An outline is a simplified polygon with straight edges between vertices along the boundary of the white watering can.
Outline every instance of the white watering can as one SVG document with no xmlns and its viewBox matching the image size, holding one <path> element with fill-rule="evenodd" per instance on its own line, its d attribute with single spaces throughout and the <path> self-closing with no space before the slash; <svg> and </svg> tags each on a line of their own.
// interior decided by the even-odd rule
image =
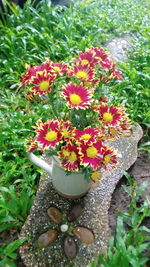
<svg viewBox="0 0 150 267">
<path fill-rule="evenodd" d="M 48 173 L 52 178 L 52 183 L 56 191 L 62 196 L 73 199 L 81 197 L 86 194 L 89 189 L 91 185 L 91 183 L 86 181 L 83 174 L 80 172 L 72 171 L 71 175 L 66 175 L 64 168 L 60 166 L 60 160 L 55 156 L 52 157 L 52 161 L 51 165 L 50 165 L 43 160 L 32 153 L 29 153 L 29 159 L 38 166 Z"/>
</svg>

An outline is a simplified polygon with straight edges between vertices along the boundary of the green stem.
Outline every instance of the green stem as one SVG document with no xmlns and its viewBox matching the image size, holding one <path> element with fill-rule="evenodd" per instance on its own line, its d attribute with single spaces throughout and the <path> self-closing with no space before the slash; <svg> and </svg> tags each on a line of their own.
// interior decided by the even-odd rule
<svg viewBox="0 0 150 267">
<path fill-rule="evenodd" d="M 65 106 L 62 113 L 65 115 L 61 118 L 64 120 L 67 120 L 68 111 L 67 113 L 68 109 L 67 105 L 65 105 Z"/>
<path fill-rule="evenodd" d="M 53 96 L 52 92 L 48 94 L 48 96 L 50 104 L 50 108 L 52 113 L 54 117 L 58 117 L 58 115 L 54 105 Z M 56 106 L 57 106 L 57 105 L 56 104 Z"/>
</svg>

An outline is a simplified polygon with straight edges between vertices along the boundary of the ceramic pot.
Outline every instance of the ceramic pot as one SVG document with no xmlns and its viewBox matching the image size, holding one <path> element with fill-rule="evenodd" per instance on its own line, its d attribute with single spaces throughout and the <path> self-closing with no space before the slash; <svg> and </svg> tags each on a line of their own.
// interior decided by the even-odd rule
<svg viewBox="0 0 150 267">
<path fill-rule="evenodd" d="M 29 159 L 38 166 L 40 167 L 48 173 L 52 178 L 52 182 L 53 186 L 55 189 L 61 196 L 72 199 L 79 198 L 85 195 L 88 191 L 90 189 L 91 183 L 86 181 L 83 174 L 82 173 L 73 171 L 70 175 L 66 175 L 64 168 L 60 166 L 60 161 L 57 157 L 53 156 L 51 165 L 50 165 L 43 160 L 44 159 L 39 158 L 32 153 L 29 153 Z"/>
</svg>

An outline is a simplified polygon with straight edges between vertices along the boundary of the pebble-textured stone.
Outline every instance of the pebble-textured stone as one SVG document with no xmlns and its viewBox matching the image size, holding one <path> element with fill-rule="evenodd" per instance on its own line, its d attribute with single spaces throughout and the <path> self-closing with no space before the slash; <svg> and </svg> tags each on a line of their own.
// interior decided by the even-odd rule
<svg viewBox="0 0 150 267">
<path fill-rule="evenodd" d="M 121 156 L 119 159 L 120 162 L 117 169 L 112 171 L 103 173 L 100 183 L 95 184 L 90 190 L 87 195 L 78 200 L 71 200 L 63 198 L 57 194 L 52 186 L 51 179 L 48 175 L 42 176 L 34 204 L 31 209 L 30 213 L 21 231 L 20 238 L 27 236 L 29 240 L 21 246 L 20 251 L 21 256 L 24 262 L 27 267 L 66 267 L 70 266 L 78 267 L 80 266 L 87 267 L 90 262 L 95 259 L 95 257 L 106 249 L 109 235 L 108 214 L 108 210 L 110 205 L 111 197 L 116 185 L 123 175 L 124 171 L 129 169 L 135 161 L 137 157 L 137 144 L 142 136 L 142 128 L 138 125 L 132 129 L 132 135 L 128 137 L 122 137 L 113 142 L 108 143 L 117 149 Z M 62 240 L 64 240 L 64 233 L 59 233 L 58 237 L 52 245 L 42 249 L 37 246 L 37 240 L 40 235 L 41 234 L 49 229 L 57 229 L 58 225 L 48 218 L 47 213 L 47 209 L 51 206 L 57 207 L 63 214 L 68 214 L 73 204 L 77 204 L 79 203 L 83 206 L 83 210 L 80 216 L 75 220 L 75 226 L 81 226 L 86 227 L 94 233 L 95 238 L 93 244 L 86 245 L 79 240 L 75 239 L 78 249 L 76 257 L 72 260 L 68 260 L 65 255 L 64 251 L 62 248 Z M 63 223 L 67 223 L 67 218 L 65 218 L 63 222 Z"/>
<path fill-rule="evenodd" d="M 61 232 L 67 232 L 69 227 L 67 224 L 62 224 L 60 228 Z"/>
<path fill-rule="evenodd" d="M 132 47 L 131 41 L 134 40 L 135 36 L 132 36 L 128 34 L 125 34 L 123 38 L 121 37 L 116 37 L 111 41 L 107 42 L 106 47 L 109 52 L 109 54 L 113 60 L 114 60 L 118 62 L 122 62 L 128 59 L 127 54 L 128 50 L 129 51 L 131 52 L 133 48 Z"/>
<path fill-rule="evenodd" d="M 60 210 L 54 207 L 50 207 L 47 211 L 47 213 L 51 220 L 57 224 L 60 224 L 62 220 L 62 215 L 60 211 L 58 211 Z"/>
<path fill-rule="evenodd" d="M 74 221 L 81 215 L 82 211 L 83 208 L 82 208 L 81 204 L 76 204 L 71 210 L 69 213 L 67 218 L 69 222 L 73 222 Z"/>
<path fill-rule="evenodd" d="M 46 247 L 52 244 L 56 239 L 58 235 L 57 231 L 52 229 L 51 229 L 46 232 L 40 235 L 40 237 L 38 239 L 38 244 L 41 246 Z"/>
<path fill-rule="evenodd" d="M 69 237 L 66 237 L 64 241 L 64 250 L 65 254 L 68 259 L 72 259 L 75 258 L 75 257 L 77 253 L 77 247 L 75 242 L 73 238 Z"/>
<path fill-rule="evenodd" d="M 80 226 L 76 227 L 73 231 L 73 233 L 77 236 L 80 241 L 86 244 L 90 244 L 93 243 L 94 239 L 94 236 L 92 232 L 88 229 L 84 227 L 78 227 Z"/>
</svg>

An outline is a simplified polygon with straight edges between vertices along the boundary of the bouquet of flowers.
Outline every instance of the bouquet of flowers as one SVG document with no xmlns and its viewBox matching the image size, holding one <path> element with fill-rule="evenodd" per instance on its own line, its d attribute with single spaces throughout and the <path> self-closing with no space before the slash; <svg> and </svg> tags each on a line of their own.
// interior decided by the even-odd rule
<svg viewBox="0 0 150 267">
<path fill-rule="evenodd" d="M 35 132 L 35 136 L 29 136 L 27 148 L 29 152 L 37 150 L 57 156 L 60 160 L 61 164 L 69 175 L 71 171 L 79 171 L 85 174 L 85 178 L 95 181 L 98 177 L 100 171 L 112 168 L 116 168 L 118 154 L 112 147 L 108 146 L 106 141 L 114 139 L 118 137 L 131 127 L 130 121 L 123 105 L 113 105 L 106 96 L 103 95 L 103 85 L 111 83 L 117 79 L 122 80 L 121 72 L 117 70 L 115 65 L 103 48 L 92 47 L 83 52 L 79 52 L 77 58 L 72 58 L 71 62 L 67 63 L 62 62 L 56 63 L 48 59 L 39 66 L 27 66 L 27 71 L 22 77 L 21 86 L 27 86 L 27 91 L 25 95 L 28 100 L 38 99 L 49 105 L 49 117 L 39 119 L 34 127 Z"/>
</svg>

